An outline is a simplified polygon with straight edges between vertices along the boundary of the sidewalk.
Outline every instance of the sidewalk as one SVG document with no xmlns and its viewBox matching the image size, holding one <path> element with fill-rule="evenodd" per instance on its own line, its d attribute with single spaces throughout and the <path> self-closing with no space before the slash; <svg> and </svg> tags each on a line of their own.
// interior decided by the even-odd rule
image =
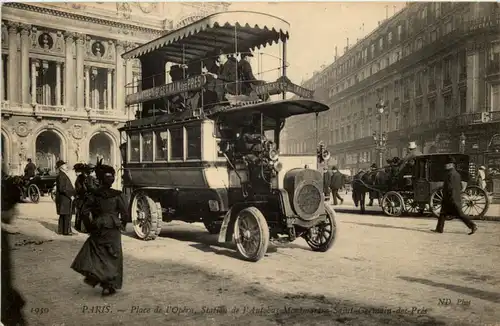
<svg viewBox="0 0 500 326">
<path fill-rule="evenodd" d="M 500 204 L 491 204 L 493 198 L 490 198 L 490 204 L 488 209 L 485 215 L 481 218 L 473 218 L 473 220 L 498 221 L 500 221 Z M 340 195 L 344 200 L 342 205 L 333 206 L 333 208 L 345 209 L 349 209 L 355 211 L 360 211 L 359 207 L 355 207 L 354 203 L 352 199 L 352 193 L 350 192 L 346 193 L 341 191 Z M 373 206 L 367 206 L 367 211 L 371 210 L 375 210 L 379 211 L 382 210 L 375 199 Z M 366 197 L 366 205 L 369 203 L 368 194 Z M 333 200 L 331 199 L 329 204 L 333 204 Z"/>
</svg>

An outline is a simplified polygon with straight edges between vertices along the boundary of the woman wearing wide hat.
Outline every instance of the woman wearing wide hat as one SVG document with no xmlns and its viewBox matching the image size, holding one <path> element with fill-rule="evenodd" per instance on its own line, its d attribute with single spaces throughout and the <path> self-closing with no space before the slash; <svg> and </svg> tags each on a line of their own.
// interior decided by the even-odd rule
<svg viewBox="0 0 500 326">
<path fill-rule="evenodd" d="M 121 231 L 128 220 L 128 213 L 125 199 L 121 191 L 110 188 L 115 180 L 115 170 L 110 166 L 97 164 L 96 169 L 96 174 L 100 184 L 100 188 L 88 197 L 82 209 L 85 225 L 90 235 L 73 262 L 71 268 L 85 277 L 84 282 L 93 287 L 100 284 L 102 288 L 102 295 L 113 295 L 117 289 L 121 289 L 123 277 L 123 258 L 121 240 Z M 91 214 L 91 220 L 87 217 Z"/>
</svg>

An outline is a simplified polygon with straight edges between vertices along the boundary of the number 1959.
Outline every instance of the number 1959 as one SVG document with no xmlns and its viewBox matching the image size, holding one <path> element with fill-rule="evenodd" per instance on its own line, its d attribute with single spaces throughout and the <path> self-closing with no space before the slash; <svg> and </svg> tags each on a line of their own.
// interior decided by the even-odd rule
<svg viewBox="0 0 500 326">
<path fill-rule="evenodd" d="M 43 308 L 35 307 L 37 308 L 32 308 L 31 307 L 30 312 L 37 315 L 41 315 L 49 313 L 49 308 Z"/>
</svg>

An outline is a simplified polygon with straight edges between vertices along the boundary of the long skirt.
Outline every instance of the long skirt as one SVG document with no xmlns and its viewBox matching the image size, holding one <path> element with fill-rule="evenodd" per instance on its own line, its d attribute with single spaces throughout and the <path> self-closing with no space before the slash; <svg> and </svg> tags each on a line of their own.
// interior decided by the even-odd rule
<svg viewBox="0 0 500 326">
<path fill-rule="evenodd" d="M 121 289 L 123 278 L 123 257 L 121 241 L 121 233 L 119 229 L 101 229 L 92 232 L 77 255 L 71 266 L 72 269 L 97 283 L 100 283 L 103 288 L 111 287 L 115 289 Z"/>
</svg>

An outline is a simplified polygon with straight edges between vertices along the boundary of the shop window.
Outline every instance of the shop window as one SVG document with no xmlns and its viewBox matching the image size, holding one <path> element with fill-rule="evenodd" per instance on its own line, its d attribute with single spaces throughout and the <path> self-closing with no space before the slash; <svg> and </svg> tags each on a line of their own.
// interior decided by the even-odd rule
<svg viewBox="0 0 500 326">
<path fill-rule="evenodd" d="M 142 162 L 152 162 L 153 160 L 153 132 L 151 131 L 147 131 L 149 132 L 145 132 L 141 133 L 142 143 Z"/>
<path fill-rule="evenodd" d="M 168 131 L 157 131 L 155 132 L 156 142 L 155 161 L 167 161 L 168 159 Z"/>
<path fill-rule="evenodd" d="M 180 128 L 170 129 L 170 142 L 171 156 L 171 160 L 183 160 L 184 158 L 184 152 L 183 133 L 183 129 L 182 127 Z"/>
<path fill-rule="evenodd" d="M 129 153 L 130 162 L 139 162 L 140 160 L 140 135 L 137 133 L 133 134 L 130 134 L 129 136 L 130 142 Z"/>
<path fill-rule="evenodd" d="M 197 126 L 192 126 L 186 127 L 187 145 L 187 159 L 201 159 L 201 125 L 195 125 Z"/>
</svg>

